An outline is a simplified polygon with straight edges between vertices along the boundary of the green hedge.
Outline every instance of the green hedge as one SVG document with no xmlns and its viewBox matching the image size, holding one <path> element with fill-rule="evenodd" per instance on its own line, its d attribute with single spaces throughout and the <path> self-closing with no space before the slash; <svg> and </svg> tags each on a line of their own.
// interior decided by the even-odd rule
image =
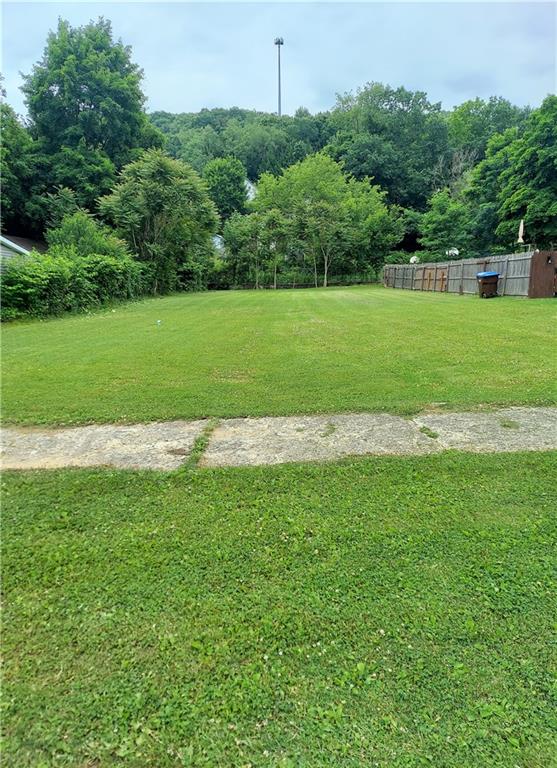
<svg viewBox="0 0 557 768">
<path fill-rule="evenodd" d="M 3 321 L 25 316 L 44 317 L 50 315 L 57 315 L 67 311 L 79 311 L 95 307 L 114 299 L 129 299 L 142 295 L 144 291 L 144 281 L 140 264 L 128 256 L 120 257 L 98 254 L 93 254 L 84 258 L 77 256 L 72 248 L 63 249 L 58 247 L 53 254 L 40 254 L 35 252 L 27 256 L 10 260 L 2 277 L 2 303 L 1 316 Z"/>
</svg>

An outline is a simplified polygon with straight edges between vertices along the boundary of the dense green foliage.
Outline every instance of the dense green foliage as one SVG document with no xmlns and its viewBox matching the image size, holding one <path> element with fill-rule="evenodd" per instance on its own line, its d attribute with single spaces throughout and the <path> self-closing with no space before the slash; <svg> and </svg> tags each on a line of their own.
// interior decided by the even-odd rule
<svg viewBox="0 0 557 768">
<path fill-rule="evenodd" d="M 491 136 L 503 132 L 511 126 L 521 126 L 529 113 L 529 108 L 522 109 L 512 105 L 505 99 L 498 97 L 492 97 L 485 101 L 479 99 L 469 100 L 458 106 L 448 115 L 448 122 L 449 140 L 451 147 L 468 156 L 474 162 L 484 158 L 487 144 Z"/>
<path fill-rule="evenodd" d="M 246 172 L 240 161 L 235 158 L 215 158 L 207 163 L 203 170 L 203 177 L 207 185 L 209 194 L 216 206 L 222 221 L 226 221 L 233 213 L 244 213 L 247 201 Z"/>
<path fill-rule="evenodd" d="M 171 474 L 81 470 L 5 473 L 3 499 L 4 670 L 3 675 L 3 764 L 8 768 L 96 765 L 100 768 L 148 766 L 358 768 L 377 764 L 394 768 L 425 765 L 548 768 L 555 765 L 557 721 L 552 691 L 556 536 L 555 454 L 534 453 L 514 455 L 443 455 L 418 458 L 373 458 L 330 464 L 223 470 L 187 470 Z"/>
<path fill-rule="evenodd" d="M 503 297 L 493 302 L 482 302 L 471 296 L 400 291 L 373 286 L 292 291 L 250 291 L 193 293 L 136 302 L 86 317 L 72 316 L 43 323 L 19 323 L 3 329 L 3 420 L 26 423 L 134 422 L 218 416 L 248 416 L 377 411 L 408 414 L 432 407 L 462 409 L 486 405 L 556 405 L 557 358 L 550 353 L 557 344 L 553 300 L 524 301 Z"/>
<path fill-rule="evenodd" d="M 446 121 L 442 113 L 440 104 L 430 104 L 425 93 L 408 91 L 404 88 L 394 89 L 379 83 L 370 83 L 356 93 L 340 96 L 330 118 L 337 132 L 329 148 L 334 157 L 344 162 L 347 171 L 357 178 L 370 177 L 387 190 L 391 201 L 403 206 L 420 209 L 424 207 L 434 184 L 433 172 L 437 160 L 449 151 Z"/>
<path fill-rule="evenodd" d="M 519 128 L 510 128 L 500 134 L 496 134 L 488 141 L 484 159 L 465 176 L 461 184 L 452 189 L 446 188 L 432 196 L 427 213 L 423 216 L 421 226 L 421 243 L 426 250 L 425 256 L 434 260 L 445 258 L 445 247 L 458 247 L 463 256 L 475 256 L 486 252 L 511 251 L 516 243 L 520 221 L 524 220 L 526 242 L 539 247 L 554 247 L 557 242 L 557 96 L 548 96 L 538 110 L 532 111 Z"/>
<path fill-rule="evenodd" d="M 520 219 L 524 219 L 528 240 L 540 246 L 557 245 L 557 95 L 547 97 L 540 109 L 533 112 L 526 123 L 523 134 L 509 147 L 509 165 L 502 173 L 500 181 L 501 186 L 497 201 L 499 205 L 498 212 L 499 224 L 497 228 L 497 236 L 502 240 L 510 241 L 517 232 L 516 224 Z"/>
<path fill-rule="evenodd" d="M 200 173 L 209 161 L 217 157 L 236 157 L 245 167 L 250 181 L 256 181 L 262 173 L 277 173 L 308 155 L 323 148 L 329 138 L 328 116 L 324 114 L 312 116 L 307 110 L 299 109 L 293 117 L 271 115 L 238 108 L 205 110 L 199 112 L 174 115 L 164 112 L 156 112 L 151 115 L 152 123 L 168 136 L 167 147 L 170 153 L 190 164 Z"/>
<path fill-rule="evenodd" d="M 423 259 L 433 261 L 448 257 L 448 248 L 455 248 L 464 256 L 470 256 L 471 234 L 468 228 L 468 209 L 462 201 L 452 196 L 449 189 L 445 188 L 432 195 L 428 209 L 421 218 L 420 227 L 421 236 L 419 241 L 424 249 Z"/>
<path fill-rule="evenodd" d="M 2 230 L 8 229 L 25 208 L 29 196 L 32 174 L 31 152 L 32 140 L 28 132 L 19 120 L 11 107 L 7 104 L 0 103 L 0 127 L 1 133 L 0 154 L 0 162 L 2 194 L 1 217 Z"/>
<path fill-rule="evenodd" d="M 79 311 L 99 306 L 108 301 L 135 298 L 145 292 L 145 281 L 140 264 L 132 258 L 125 244 L 83 210 L 63 218 L 59 227 L 48 231 L 46 236 L 49 246 L 47 254 L 34 253 L 29 257 L 19 257 L 10 260 L 2 277 L 2 320 L 12 319 L 25 315 L 42 317 L 59 314 L 65 311 Z"/>
<path fill-rule="evenodd" d="M 288 168 L 279 177 L 264 173 L 259 182 L 258 191 L 252 205 L 254 212 L 248 217 L 231 219 L 223 231 L 228 253 L 228 263 L 234 271 L 235 282 L 252 282 L 256 288 L 272 272 L 274 286 L 277 281 L 277 272 L 293 282 L 305 282 L 309 278 L 325 287 L 331 274 L 360 273 L 380 266 L 390 249 L 401 237 L 403 227 L 384 202 L 384 193 L 366 179 L 358 181 L 343 174 L 342 167 L 325 154 L 319 152 Z"/>
<path fill-rule="evenodd" d="M 202 110 L 194 114 L 145 113 L 141 69 L 133 62 L 130 48 L 113 39 L 110 23 L 103 19 L 75 29 L 61 19 L 56 30 L 49 35 L 43 57 L 25 78 L 23 89 L 30 115 L 24 125 L 7 105 L 2 105 L 3 140 L 1 158 L 4 185 L 3 230 L 40 236 L 80 208 L 103 215 L 126 241 L 133 257 L 139 259 L 152 292 L 213 287 L 306 285 L 374 278 L 384 262 L 407 261 L 415 251 L 422 260 L 444 260 L 449 249 L 458 249 L 460 258 L 514 249 L 520 219 L 524 219 L 528 244 L 550 248 L 557 240 L 557 97 L 548 97 L 539 109 L 520 108 L 499 97 L 470 100 L 446 112 L 423 93 L 372 82 L 357 90 L 340 95 L 331 111 L 314 115 L 300 107 L 293 116 L 277 116 L 239 108 Z M 211 239 L 218 229 L 224 236 L 225 250 L 216 251 Z M 246 178 L 253 183 L 248 201 Z"/>
<path fill-rule="evenodd" d="M 307 110 L 299 109 L 293 117 L 277 117 L 235 108 L 230 110 L 203 110 L 197 114 L 172 115 L 162 112 L 154 113 L 150 118 L 168 137 L 167 150 L 201 170 L 210 159 L 227 155 L 238 157 L 248 169 L 248 177 L 254 182 L 265 172 L 277 173 L 306 156 L 326 147 L 329 154 L 344 163 L 345 171 L 359 179 L 370 177 L 386 191 L 389 201 L 418 210 L 425 208 L 429 195 L 437 188 L 455 180 L 482 158 L 489 138 L 509 127 L 521 125 L 527 112 L 500 98 L 467 102 L 451 112 L 444 113 L 439 104 L 431 104 L 424 93 L 370 83 L 355 94 L 349 93 L 339 97 L 333 111 L 312 116 Z"/>
<path fill-rule="evenodd" d="M 100 208 L 103 215 L 115 225 L 118 233 L 125 239 L 129 246 L 147 266 L 152 292 L 157 293 L 186 287 L 198 289 L 204 287 L 212 252 L 211 237 L 216 230 L 218 222 L 217 212 L 202 181 L 193 169 L 180 161 L 172 159 L 159 150 L 149 150 L 139 159 L 125 166 L 112 193 L 100 200 Z"/>
<path fill-rule="evenodd" d="M 449 248 L 458 248 L 463 257 L 513 250 L 520 219 L 524 217 L 528 241 L 544 248 L 557 240 L 557 228 L 554 217 L 555 193 L 554 149 L 556 145 L 554 109 L 551 96 L 538 111 L 517 107 L 501 97 L 469 100 L 448 113 L 428 100 L 426 94 L 371 82 L 356 92 L 339 96 L 333 111 L 313 116 L 301 108 L 293 117 L 277 118 L 243 110 L 204 110 L 197 115 L 154 113 L 151 120 L 168 136 L 167 150 L 201 169 L 213 158 L 227 155 L 238 157 L 248 168 L 248 177 L 257 182 L 267 171 L 277 176 L 297 160 L 322 150 L 342 163 L 344 173 L 360 180 L 371 178 L 386 194 L 386 202 L 402 206 L 403 231 L 395 254 L 377 254 L 388 261 L 407 260 L 412 252 L 422 250 L 421 259 L 441 260 Z M 502 143 L 512 143 L 502 158 L 497 156 Z M 484 175 L 494 174 L 494 183 L 485 185 Z M 234 274 L 237 265 L 229 265 Z"/>
<path fill-rule="evenodd" d="M 74 190 L 79 205 L 94 210 L 97 198 L 110 190 L 119 168 L 134 157 L 142 148 L 162 145 L 162 136 L 148 120 L 143 108 L 144 98 L 141 88 L 142 71 L 132 62 L 130 48 L 113 40 L 110 22 L 101 19 L 74 29 L 66 21 L 60 20 L 56 31 L 49 34 L 43 57 L 25 77 L 23 89 L 29 114 L 29 129 L 11 130 L 5 138 L 7 156 L 3 161 L 3 172 L 15 176 L 27 190 L 25 197 L 16 208 L 8 207 L 3 224 L 7 229 L 41 233 L 48 219 L 47 196 L 62 185 Z"/>
<path fill-rule="evenodd" d="M 47 231 L 46 236 L 50 254 L 60 248 L 73 249 L 76 256 L 85 258 L 92 254 L 100 254 L 122 259 L 130 255 L 127 247 L 123 240 L 118 239 L 111 230 L 97 221 L 87 212 L 80 210 L 72 214 L 64 217 L 59 226 Z"/>
<path fill-rule="evenodd" d="M 55 253 L 40 254 L 35 252 L 28 257 L 11 260 L 2 280 L 2 319 L 14 319 L 23 315 L 42 317 L 70 311 L 80 311 L 97 307 L 108 301 L 134 298 L 144 293 L 144 288 L 140 265 L 130 257 L 122 258 L 96 253 L 90 254 L 87 259 L 76 258 L 74 248 L 57 248 Z"/>
<path fill-rule="evenodd" d="M 113 41 L 110 22 L 101 19 L 96 23 L 73 29 L 66 21 L 60 20 L 56 32 L 49 34 L 43 58 L 25 78 L 23 89 L 35 135 L 41 138 L 46 149 L 55 152 L 62 146 L 76 147 L 82 144 L 86 147 L 99 150 L 118 166 L 129 160 L 130 149 L 141 145 L 146 124 L 146 117 L 142 110 L 144 98 L 141 88 L 142 71 L 131 60 L 131 50 L 121 43 Z"/>
</svg>

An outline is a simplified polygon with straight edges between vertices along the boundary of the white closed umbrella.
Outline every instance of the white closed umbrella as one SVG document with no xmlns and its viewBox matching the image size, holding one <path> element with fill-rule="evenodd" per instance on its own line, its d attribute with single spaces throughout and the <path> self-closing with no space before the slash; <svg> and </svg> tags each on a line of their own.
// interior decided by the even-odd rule
<svg viewBox="0 0 557 768">
<path fill-rule="evenodd" d="M 523 244 L 524 242 L 524 221 L 522 218 L 519 225 L 518 237 L 517 242 L 519 244 Z"/>
</svg>

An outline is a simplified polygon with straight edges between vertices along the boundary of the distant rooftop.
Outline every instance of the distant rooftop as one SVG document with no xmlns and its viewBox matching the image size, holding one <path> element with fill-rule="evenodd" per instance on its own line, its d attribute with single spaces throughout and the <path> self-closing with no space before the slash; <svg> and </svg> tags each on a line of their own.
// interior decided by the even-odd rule
<svg viewBox="0 0 557 768">
<path fill-rule="evenodd" d="M 44 241 L 40 241 L 18 236 L 3 233 L 1 236 L 3 241 L 7 241 L 4 245 L 12 244 L 28 252 L 35 250 L 41 252 L 41 253 L 47 251 L 47 245 Z"/>
</svg>

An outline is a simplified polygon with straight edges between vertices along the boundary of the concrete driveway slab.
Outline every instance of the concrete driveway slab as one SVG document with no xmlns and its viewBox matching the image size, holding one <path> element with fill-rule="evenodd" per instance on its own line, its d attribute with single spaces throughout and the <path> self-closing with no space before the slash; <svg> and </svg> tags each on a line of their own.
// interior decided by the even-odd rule
<svg viewBox="0 0 557 768">
<path fill-rule="evenodd" d="M 511 407 L 491 412 L 473 412 L 424 414 L 413 419 L 416 423 L 437 434 L 439 444 L 444 448 L 475 452 L 503 452 L 557 449 L 557 408 L 533 408 Z"/>
<path fill-rule="evenodd" d="M 4 428 L 1 433 L 2 451 L 2 465 L 4 469 L 33 469 L 71 467 L 110 466 L 118 468 L 172 470 L 183 464 L 192 450 L 195 440 L 204 430 L 207 422 L 200 420 L 130 425 L 94 425 L 81 427 L 53 429 L 25 428 Z"/>
<path fill-rule="evenodd" d="M 415 424 L 402 418 L 386 414 L 343 414 L 327 416 L 275 417 L 230 419 L 222 421 L 213 433 L 200 464 L 207 467 L 226 466 L 263 465 L 291 462 L 337 459 L 346 456 L 372 454 L 379 455 L 394 454 L 399 455 L 432 453 L 441 450 L 436 441 L 423 434 Z"/>
<path fill-rule="evenodd" d="M 557 449 L 557 408 L 511 408 L 495 411 L 422 414 L 411 420 L 387 414 L 350 414 L 224 419 L 208 437 L 208 445 L 198 464 L 205 467 L 266 465 L 293 462 L 333 460 L 348 456 L 369 455 L 414 455 L 434 453 L 448 449 L 476 452 L 501 452 Z M 199 420 L 131 425 L 98 425 L 70 428 L 6 428 L 1 431 L 3 469 L 33 469 L 71 467 L 110 466 L 119 468 L 171 470 L 179 468 L 187 459 L 197 438 L 207 431 L 210 421 Z"/>
</svg>

